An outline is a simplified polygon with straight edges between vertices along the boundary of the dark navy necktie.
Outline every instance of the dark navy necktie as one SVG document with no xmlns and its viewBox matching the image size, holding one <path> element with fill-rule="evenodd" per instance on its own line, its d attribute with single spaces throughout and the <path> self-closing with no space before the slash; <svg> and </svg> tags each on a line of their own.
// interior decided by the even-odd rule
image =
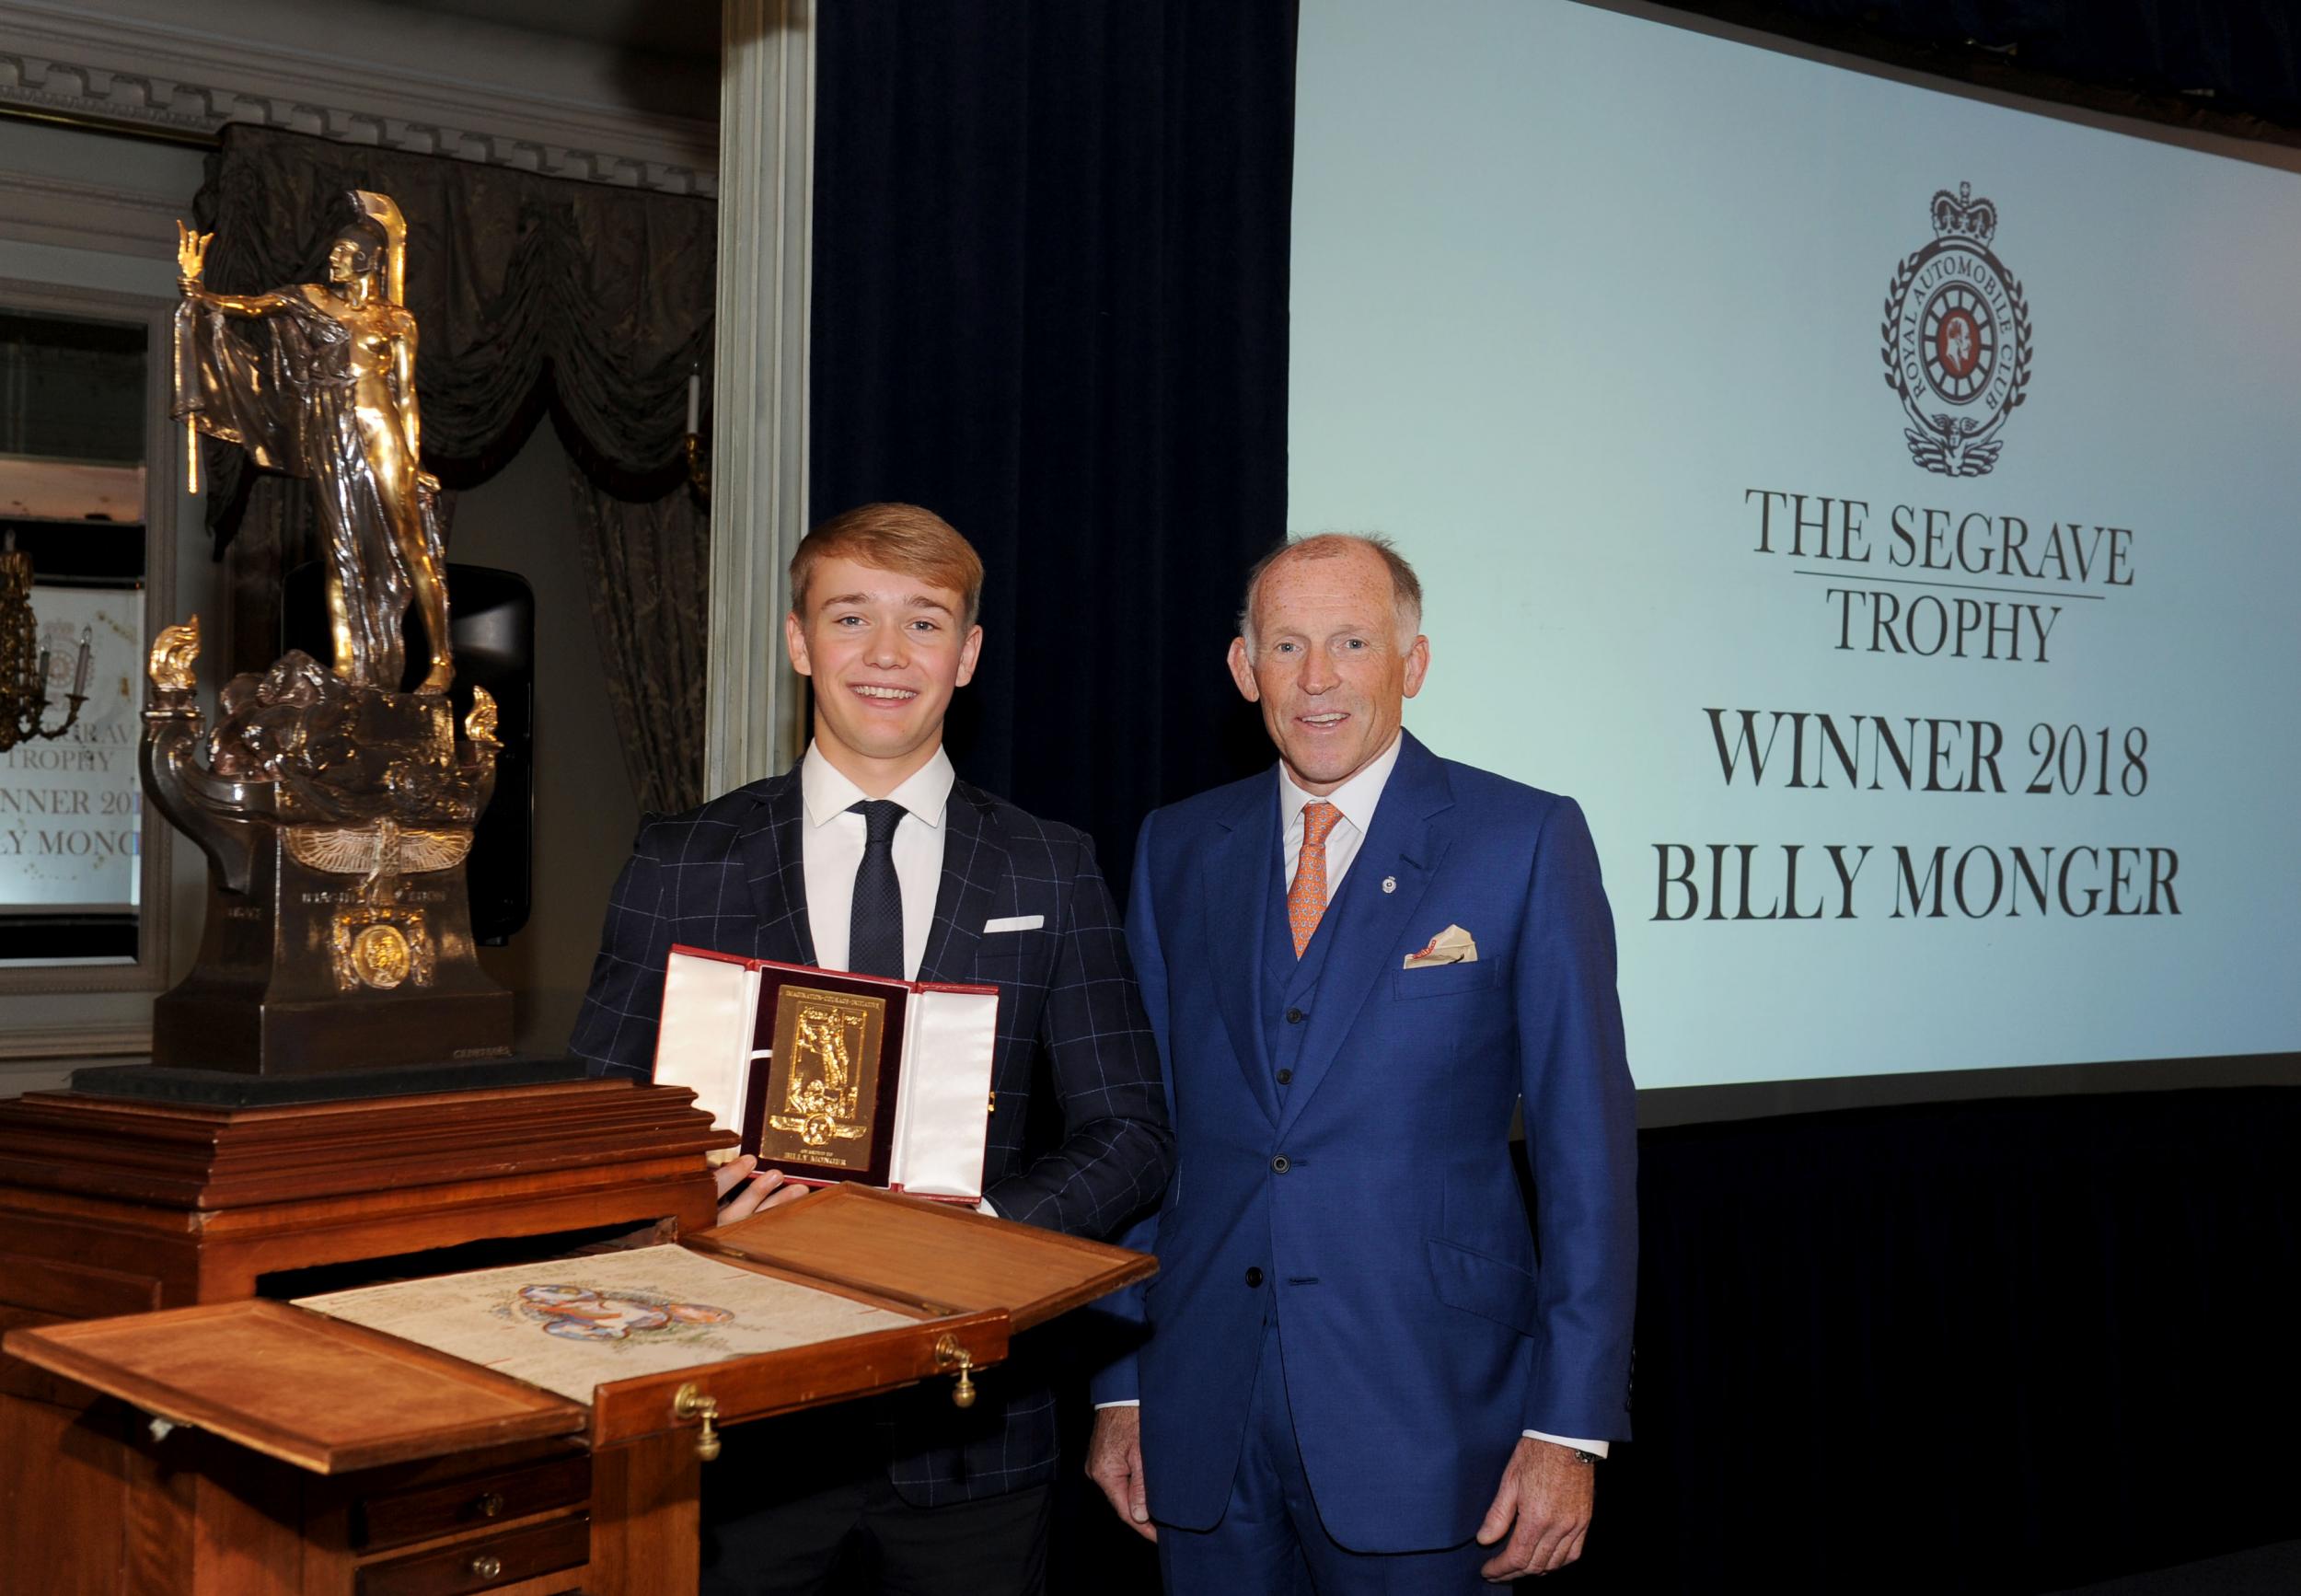
<svg viewBox="0 0 2301 1596">
<path fill-rule="evenodd" d="M 892 800 L 864 800 L 850 807 L 864 818 L 867 830 L 865 849 L 856 874 L 851 903 L 848 968 L 855 973 L 903 977 L 905 974 L 903 916 L 900 885 L 892 854 L 892 837 L 905 811 L 901 804 Z"/>
</svg>

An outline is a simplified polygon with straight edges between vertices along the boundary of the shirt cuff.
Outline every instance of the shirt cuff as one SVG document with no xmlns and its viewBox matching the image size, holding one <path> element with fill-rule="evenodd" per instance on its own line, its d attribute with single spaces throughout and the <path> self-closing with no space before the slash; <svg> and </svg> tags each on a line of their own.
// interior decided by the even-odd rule
<svg viewBox="0 0 2301 1596">
<path fill-rule="evenodd" d="M 1139 1407 L 1140 1404 L 1139 1399 L 1122 1399 L 1093 1404 L 1097 1410 L 1113 1407 Z"/>
<path fill-rule="evenodd" d="M 1569 1438 L 1553 1435 L 1531 1429 L 1522 1431 L 1523 1436 L 1546 1441 L 1573 1450 L 1584 1451 L 1601 1459 L 1608 1457 L 1610 1444 L 1607 1440 Z"/>
</svg>

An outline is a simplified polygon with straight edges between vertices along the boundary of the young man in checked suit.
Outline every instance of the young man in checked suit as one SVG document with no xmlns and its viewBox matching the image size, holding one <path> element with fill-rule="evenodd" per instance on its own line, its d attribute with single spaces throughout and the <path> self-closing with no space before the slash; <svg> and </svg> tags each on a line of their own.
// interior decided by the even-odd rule
<svg viewBox="0 0 2301 1596">
<path fill-rule="evenodd" d="M 610 901 L 604 938 L 570 1047 L 604 1071 L 651 1072 L 667 954 L 674 943 L 786 962 L 1001 989 L 984 1208 L 1000 1217 L 1102 1239 L 1155 1204 L 1170 1173 L 1171 1139 L 1156 1054 L 1114 909 L 1087 838 L 956 780 L 941 739 L 953 692 L 971 678 L 981 642 L 979 557 L 946 522 L 916 505 L 873 503 L 814 528 L 792 558 L 786 642 L 795 669 L 815 683 L 814 741 L 798 768 L 644 827 Z M 875 1570 L 881 1591 L 986 1595 L 1042 1590 L 1056 1439 L 1055 1397 L 1023 1343 L 967 1412 L 926 1388 L 734 1430 L 705 1475 L 703 1588 L 709 1593 L 825 1590 L 844 1556 Z M 723 1219 L 804 1197 L 746 1157 L 722 1170 Z M 1025 1140 L 1034 1094 L 1044 1083 L 1061 1129 L 1040 1145 Z"/>
</svg>

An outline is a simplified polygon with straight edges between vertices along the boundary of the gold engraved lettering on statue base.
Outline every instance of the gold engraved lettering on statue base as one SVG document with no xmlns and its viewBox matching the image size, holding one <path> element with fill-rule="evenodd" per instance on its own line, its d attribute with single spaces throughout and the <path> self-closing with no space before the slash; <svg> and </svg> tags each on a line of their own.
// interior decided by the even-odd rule
<svg viewBox="0 0 2301 1596">
<path fill-rule="evenodd" d="M 761 1129 L 760 1162 L 789 1162 L 861 1171 L 869 1167 L 871 1140 L 878 1109 L 879 1070 L 885 1016 L 885 999 L 785 985 L 777 999 L 765 1122 Z"/>
<path fill-rule="evenodd" d="M 385 991 L 407 984 L 420 989 L 431 985 L 434 974 L 435 948 L 423 910 L 395 907 L 342 908 L 333 917 L 331 937 L 335 979 L 339 989 L 349 991 L 360 987 Z"/>
</svg>

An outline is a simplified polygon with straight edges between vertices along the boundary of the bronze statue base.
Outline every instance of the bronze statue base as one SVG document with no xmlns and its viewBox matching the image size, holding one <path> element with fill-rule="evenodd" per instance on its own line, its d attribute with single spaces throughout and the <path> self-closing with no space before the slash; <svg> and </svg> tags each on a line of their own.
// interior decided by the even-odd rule
<svg viewBox="0 0 2301 1596">
<path fill-rule="evenodd" d="M 139 753 L 145 786 L 156 807 L 199 842 L 210 861 L 208 907 L 200 954 L 190 976 L 154 1003 L 154 1065 L 284 1077 L 510 1056 L 514 1000 L 478 968 L 463 865 L 496 770 L 492 701 L 479 688 L 460 744 L 445 695 L 396 693 L 339 678 L 294 651 L 263 674 L 237 677 L 219 696 L 219 727 L 204 740 L 190 668 L 198 646 L 196 623 L 165 631 L 153 654 L 154 693 Z"/>
<path fill-rule="evenodd" d="M 508 1058 L 513 1051 L 513 997 L 480 972 L 476 960 L 462 870 L 458 866 L 400 877 L 381 893 L 354 876 L 308 866 L 297 859 L 295 828 L 283 827 L 265 834 L 253 847 L 249 891 L 229 891 L 212 872 L 206 922 L 198 961 L 187 978 L 155 1001 L 153 1064 L 264 1075 L 303 1075 L 411 1064 Z"/>
</svg>

